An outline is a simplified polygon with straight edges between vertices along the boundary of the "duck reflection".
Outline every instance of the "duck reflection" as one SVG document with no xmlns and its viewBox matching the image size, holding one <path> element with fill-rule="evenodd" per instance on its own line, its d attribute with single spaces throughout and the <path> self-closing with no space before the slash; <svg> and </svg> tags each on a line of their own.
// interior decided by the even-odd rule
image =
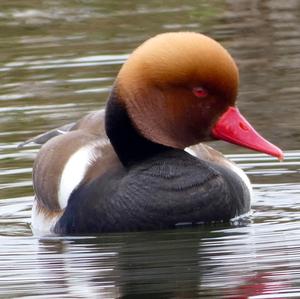
<svg viewBox="0 0 300 299">
<path fill-rule="evenodd" d="M 43 281 L 43 289 L 49 294 L 64 294 L 73 298 L 198 298 L 202 296 L 206 297 L 211 295 L 219 297 L 228 296 L 229 292 L 235 299 L 237 295 L 244 293 L 251 288 L 251 280 L 257 291 L 259 284 L 264 291 L 265 279 L 254 279 L 259 271 L 260 267 L 255 260 L 257 243 L 245 226 L 244 232 L 227 236 L 221 226 L 213 231 L 202 228 L 186 228 L 169 231 L 165 231 L 117 234 L 109 234 L 91 237 L 50 238 L 40 240 L 37 261 L 39 277 L 47 277 L 47 280 Z"/>
</svg>

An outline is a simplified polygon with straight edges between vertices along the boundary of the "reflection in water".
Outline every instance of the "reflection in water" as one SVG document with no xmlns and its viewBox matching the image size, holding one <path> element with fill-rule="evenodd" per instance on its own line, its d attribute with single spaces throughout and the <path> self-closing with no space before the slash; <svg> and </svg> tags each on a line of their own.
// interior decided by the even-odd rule
<svg viewBox="0 0 300 299">
<path fill-rule="evenodd" d="M 100 237 L 55 238 L 39 240 L 28 238 L 15 238 L 14 242 L 23 247 L 24 253 L 7 255 L 6 261 L 2 263 L 2 269 L 9 269 L 15 279 L 8 278 L 3 272 L 0 277 L 5 286 L 0 286 L 1 295 L 36 295 L 43 294 L 59 296 L 63 294 L 70 298 L 113 298 L 130 296 L 138 298 L 142 295 L 146 298 L 192 298 L 212 296 L 216 297 L 241 298 L 236 295 L 258 295 L 279 293 L 290 294 L 299 282 L 299 253 L 295 248 L 300 230 L 291 230 L 287 237 L 280 226 L 274 237 L 271 237 L 269 228 L 255 224 L 251 229 L 247 227 L 222 227 L 195 229 L 183 229 L 172 231 L 105 235 Z M 17 244 L 5 242 L 6 248 L 14 248 Z M 18 279 L 22 279 L 22 285 L 16 284 Z M 279 245 L 273 246 L 275 240 Z"/>
<path fill-rule="evenodd" d="M 299 123 L 300 34 L 299 19 L 300 4 L 298 0 L 235 1 L 231 0 L 194 1 L 190 0 L 142 1 L 20 1 L 2 0 L 0 15 L 1 35 L 0 74 L 1 78 L 0 93 L 0 237 L 0 297 L 7 298 L 42 296 L 46 298 L 105 298 L 127 297 L 136 298 L 193 298 L 202 297 L 225 298 L 275 298 L 300 297 L 300 230 L 299 223 L 300 187 L 299 183 L 300 161 L 299 146 L 300 142 Z M 249 222 L 191 228 L 169 231 L 42 239 L 32 238 L 29 223 L 32 200 L 31 166 L 38 147 L 16 148 L 18 143 L 42 132 L 78 119 L 89 111 L 98 109 L 103 106 L 117 72 L 128 55 L 139 43 L 158 32 L 190 30 L 206 33 L 222 42 L 238 61 L 241 77 L 239 103 L 242 111 L 262 134 L 287 151 L 285 162 L 278 163 L 275 159 L 254 153 L 245 154 L 246 150 L 217 141 L 212 145 L 226 153 L 246 171 L 254 185 L 253 213 Z"/>
</svg>

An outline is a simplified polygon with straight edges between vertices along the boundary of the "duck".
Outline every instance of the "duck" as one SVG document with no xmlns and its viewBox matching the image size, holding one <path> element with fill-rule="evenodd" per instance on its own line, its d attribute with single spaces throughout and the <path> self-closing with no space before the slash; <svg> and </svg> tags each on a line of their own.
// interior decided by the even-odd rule
<svg viewBox="0 0 300 299">
<path fill-rule="evenodd" d="M 168 32 L 159 34 L 145 41 L 133 51 L 118 73 L 104 109 L 89 113 L 78 121 L 40 135 L 28 141 L 42 144 L 33 165 L 33 178 L 34 198 L 31 225 L 34 233 L 65 235 L 171 229 L 185 224 L 192 225 L 227 221 L 251 211 L 251 185 L 247 176 L 237 165 L 203 142 L 222 140 L 283 159 L 283 152 L 260 135 L 239 111 L 236 105 L 239 81 L 238 67 L 229 52 L 218 42 L 204 34 L 193 32 Z"/>
</svg>

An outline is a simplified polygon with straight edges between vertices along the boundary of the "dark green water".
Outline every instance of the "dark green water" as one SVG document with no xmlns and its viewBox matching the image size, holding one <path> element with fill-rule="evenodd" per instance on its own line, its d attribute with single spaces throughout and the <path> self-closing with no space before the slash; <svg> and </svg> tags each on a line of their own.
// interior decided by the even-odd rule
<svg viewBox="0 0 300 299">
<path fill-rule="evenodd" d="M 242 1 L 186 1 L 158 1 L 34 0 L 1 0 L 0 9 L 0 226 L 0 298 L 205 298 L 300 298 L 300 51 L 300 2 L 296 0 Z M 81 237 L 40 239 L 32 236 L 29 225 L 32 200 L 31 165 L 39 147 L 16 148 L 17 144 L 44 131 L 78 119 L 89 111 L 103 107 L 116 74 L 129 53 L 144 40 L 160 32 L 189 30 L 206 33 L 221 42 L 231 53 L 238 63 L 241 77 L 239 99 L 239 108 L 262 134 L 285 151 L 287 159 L 283 162 L 217 141 L 211 145 L 227 154 L 246 171 L 254 185 L 253 213 L 248 221 L 229 225 L 207 226 L 169 231 L 148 232 Z"/>
</svg>

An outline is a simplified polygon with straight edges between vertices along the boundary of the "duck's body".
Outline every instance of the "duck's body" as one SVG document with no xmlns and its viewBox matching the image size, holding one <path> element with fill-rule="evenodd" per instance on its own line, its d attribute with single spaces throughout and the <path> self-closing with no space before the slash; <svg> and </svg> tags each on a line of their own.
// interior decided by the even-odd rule
<svg viewBox="0 0 300 299">
<path fill-rule="evenodd" d="M 246 175 L 233 163 L 207 145 L 200 144 L 187 148 L 185 151 L 162 146 L 156 153 L 127 167 L 123 166 L 109 141 L 104 129 L 104 110 L 90 114 L 73 127 L 71 131 L 52 139 L 43 146 L 39 155 L 35 162 L 34 173 L 34 181 L 36 196 L 33 212 L 32 223 L 33 230 L 38 234 L 57 233 L 66 234 L 170 228 L 183 224 L 195 224 L 200 222 L 225 221 L 249 211 L 250 207 L 251 185 Z M 94 119 L 98 132 L 90 133 L 93 128 L 83 125 L 87 119 Z M 55 157 L 57 152 L 64 152 L 63 160 L 58 163 L 53 163 L 52 153 Z M 138 143 L 136 150 L 143 151 Z"/>
<path fill-rule="evenodd" d="M 42 147 L 34 165 L 33 180 L 36 195 L 33 211 L 32 224 L 34 231 L 45 233 L 88 233 L 167 228 L 171 228 L 183 223 L 193 223 L 217 221 L 226 221 L 250 210 L 250 184 L 245 174 L 220 154 L 207 146 L 201 145 L 190 147 L 187 152 L 183 149 L 201 141 L 211 139 L 212 134 L 219 137 L 225 130 L 225 140 L 231 139 L 229 125 L 224 123 L 224 114 L 237 113 L 233 105 L 236 97 L 238 77 L 235 65 L 228 53 L 215 42 L 199 34 L 189 33 L 174 33 L 157 36 L 136 50 L 126 65 L 122 68 L 107 104 L 105 115 L 101 111 L 90 114 L 77 123 L 66 127 L 67 131 L 53 138 L 53 130 L 49 135 L 50 140 Z M 180 52 L 177 48 L 172 55 L 176 65 L 170 65 L 168 58 L 162 58 L 167 52 L 169 43 L 183 47 Z M 219 58 L 221 63 L 216 66 L 214 61 L 208 62 L 209 69 L 205 65 L 207 57 L 194 61 L 198 51 L 202 51 L 201 55 L 205 56 L 208 49 L 214 59 Z M 189 62 L 180 62 L 180 56 L 190 45 L 194 46 Z M 156 47 L 163 47 L 158 56 L 154 53 L 148 63 L 143 60 Z M 241 144 L 240 137 L 234 137 L 234 142 Z M 48 139 L 47 135 L 39 137 L 43 142 Z M 153 63 L 160 63 L 159 67 L 153 68 Z M 197 67 L 203 68 L 197 75 Z M 264 150 L 270 152 L 275 148 Z"/>
</svg>

